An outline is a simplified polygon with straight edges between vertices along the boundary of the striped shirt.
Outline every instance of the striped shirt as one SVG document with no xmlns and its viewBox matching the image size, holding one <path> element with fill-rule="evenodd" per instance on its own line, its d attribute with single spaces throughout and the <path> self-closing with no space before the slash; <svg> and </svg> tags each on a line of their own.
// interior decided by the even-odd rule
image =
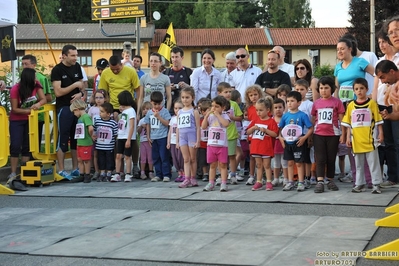
<svg viewBox="0 0 399 266">
<path fill-rule="evenodd" d="M 94 130 L 96 133 L 97 139 L 95 144 L 95 148 L 98 150 L 113 150 L 115 146 L 115 139 L 117 135 L 118 131 L 118 126 L 116 121 L 111 119 L 110 120 L 96 119 L 94 123 Z"/>
</svg>

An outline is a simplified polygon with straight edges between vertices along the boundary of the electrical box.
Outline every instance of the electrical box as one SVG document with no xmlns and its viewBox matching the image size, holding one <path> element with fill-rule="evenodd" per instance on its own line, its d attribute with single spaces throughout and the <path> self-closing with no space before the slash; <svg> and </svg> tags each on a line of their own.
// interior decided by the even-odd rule
<svg viewBox="0 0 399 266">
<path fill-rule="evenodd" d="M 56 171 L 55 166 L 55 162 L 50 160 L 35 160 L 27 162 L 21 166 L 21 181 L 28 185 L 43 185 L 53 183 L 55 180 L 55 175 Z"/>
</svg>

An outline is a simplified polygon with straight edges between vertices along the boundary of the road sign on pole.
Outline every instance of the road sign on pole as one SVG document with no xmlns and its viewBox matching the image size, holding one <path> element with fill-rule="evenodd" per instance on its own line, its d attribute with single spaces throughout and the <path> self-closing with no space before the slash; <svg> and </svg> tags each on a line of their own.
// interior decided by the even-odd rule
<svg viewBox="0 0 399 266">
<path fill-rule="evenodd" d="M 143 17 L 146 16 L 146 0 L 91 0 L 91 14 L 92 20 L 118 19 L 121 18 Z"/>
</svg>

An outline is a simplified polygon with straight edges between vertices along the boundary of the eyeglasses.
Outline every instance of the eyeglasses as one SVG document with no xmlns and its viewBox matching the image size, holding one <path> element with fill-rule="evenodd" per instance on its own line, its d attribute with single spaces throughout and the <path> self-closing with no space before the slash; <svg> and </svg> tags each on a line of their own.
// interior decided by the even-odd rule
<svg viewBox="0 0 399 266">
<path fill-rule="evenodd" d="M 95 99 L 104 99 L 104 97 L 95 97 Z"/>
<path fill-rule="evenodd" d="M 388 32 L 388 34 L 386 36 L 389 38 L 395 36 L 393 35 L 398 35 L 399 31 L 399 29 L 397 28 L 393 30 Z"/>
<path fill-rule="evenodd" d="M 248 56 L 244 54 L 240 54 L 242 55 L 236 55 L 236 59 L 242 58 L 246 58 Z"/>
<path fill-rule="evenodd" d="M 306 68 L 304 67 L 296 67 L 296 70 L 306 70 Z"/>
</svg>

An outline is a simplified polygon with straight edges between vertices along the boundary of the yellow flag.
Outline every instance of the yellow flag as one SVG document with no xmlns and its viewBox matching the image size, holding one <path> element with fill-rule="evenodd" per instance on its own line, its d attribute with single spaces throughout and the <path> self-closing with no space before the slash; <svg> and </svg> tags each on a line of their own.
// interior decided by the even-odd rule
<svg viewBox="0 0 399 266">
<path fill-rule="evenodd" d="M 248 45 L 246 45 L 245 47 L 245 51 L 246 50 L 248 55 L 250 55 L 248 47 Z M 248 63 L 251 63 L 250 58 L 250 56 L 248 56 Z"/>
<path fill-rule="evenodd" d="M 172 23 L 170 23 L 170 24 L 167 31 L 163 41 L 160 46 L 158 52 L 160 54 L 167 60 L 170 61 L 171 49 L 176 46 L 176 42 Z"/>
</svg>

